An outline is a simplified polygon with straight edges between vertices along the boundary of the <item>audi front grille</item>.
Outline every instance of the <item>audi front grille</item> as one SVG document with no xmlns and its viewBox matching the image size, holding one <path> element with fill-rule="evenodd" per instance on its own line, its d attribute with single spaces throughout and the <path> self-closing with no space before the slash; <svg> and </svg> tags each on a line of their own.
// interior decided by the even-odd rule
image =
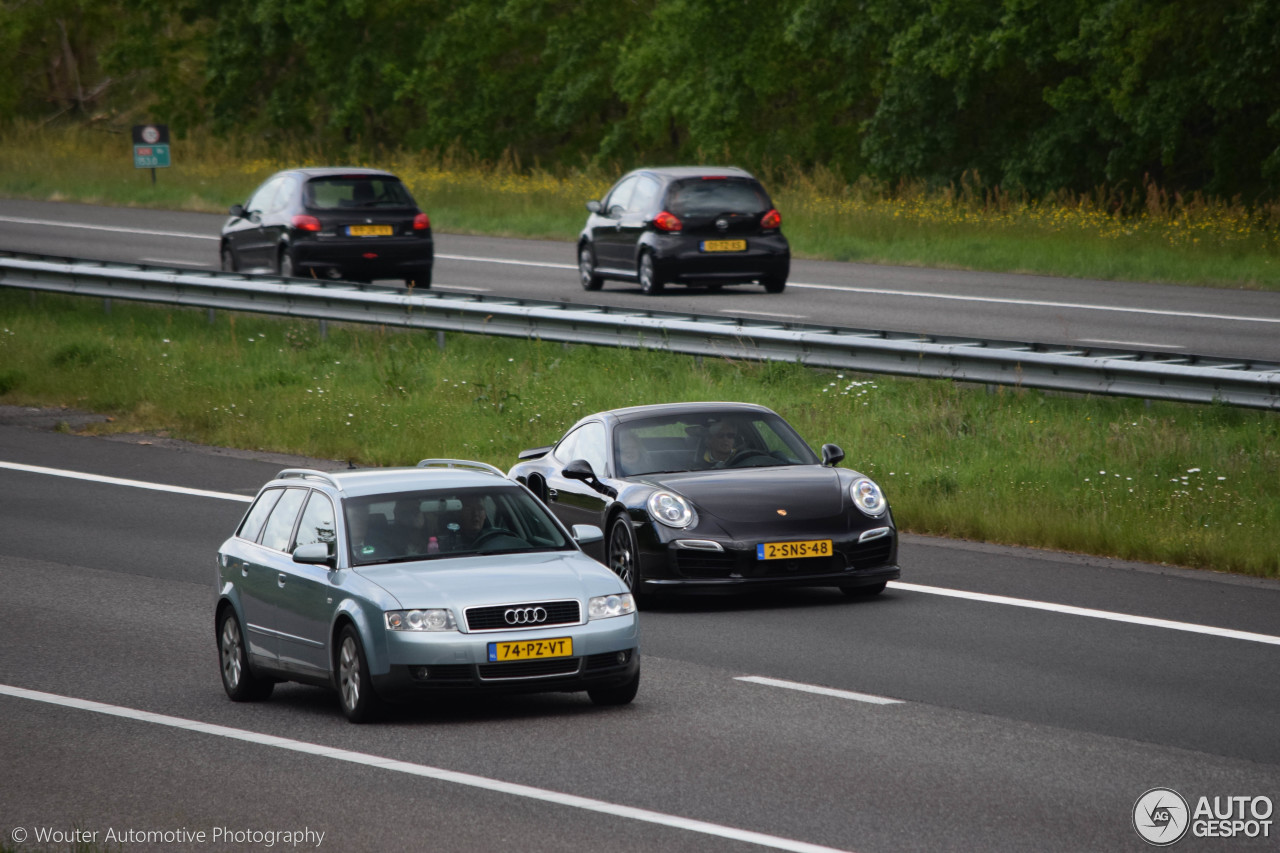
<svg viewBox="0 0 1280 853">
<path fill-rule="evenodd" d="M 464 612 L 468 631 L 487 631 L 529 629 L 549 626 L 578 624 L 582 621 L 579 601 L 575 600 L 537 602 L 470 608 Z"/>
</svg>

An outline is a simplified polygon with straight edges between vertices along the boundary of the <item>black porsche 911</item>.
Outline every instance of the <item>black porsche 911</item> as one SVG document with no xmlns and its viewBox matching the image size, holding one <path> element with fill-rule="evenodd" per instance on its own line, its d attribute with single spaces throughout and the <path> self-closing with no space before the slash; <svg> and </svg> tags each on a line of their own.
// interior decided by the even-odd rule
<svg viewBox="0 0 1280 853">
<path fill-rule="evenodd" d="M 887 500 L 876 482 L 858 472 L 836 467 L 845 454 L 837 445 L 826 444 L 819 458 L 786 421 L 766 407 L 740 403 L 683 403 L 632 407 L 593 414 L 577 422 L 555 445 L 524 451 L 508 474 L 538 495 L 565 525 L 591 524 L 605 531 L 604 540 L 585 549 L 615 571 L 635 593 L 654 594 L 681 591 L 726 591 L 775 586 L 837 586 L 851 596 L 875 595 L 900 574 L 897 559 L 898 535 Z"/>
</svg>

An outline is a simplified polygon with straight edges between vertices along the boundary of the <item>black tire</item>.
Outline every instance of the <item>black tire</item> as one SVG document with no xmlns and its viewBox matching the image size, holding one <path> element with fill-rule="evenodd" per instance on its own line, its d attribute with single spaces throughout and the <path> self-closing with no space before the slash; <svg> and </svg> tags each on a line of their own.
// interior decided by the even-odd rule
<svg viewBox="0 0 1280 853">
<path fill-rule="evenodd" d="M 641 255 L 638 266 L 638 274 L 641 290 L 646 295 L 655 296 L 663 294 L 665 283 L 658 273 L 651 253 L 646 251 Z"/>
<path fill-rule="evenodd" d="M 417 272 L 414 276 L 406 278 L 404 282 L 407 288 L 426 289 L 430 289 L 432 282 L 432 267 L 425 267 Z"/>
<path fill-rule="evenodd" d="M 579 265 L 580 281 L 584 290 L 589 291 L 596 291 L 601 289 L 603 285 L 603 279 L 596 273 L 594 254 L 590 246 L 584 242 L 579 249 Z"/>
<path fill-rule="evenodd" d="M 345 715 L 351 723 L 365 723 L 377 719 L 383 711 L 383 703 L 374 690 L 365 653 L 357 631 L 350 624 L 341 631 L 336 653 L 335 668 L 340 704 Z"/>
<path fill-rule="evenodd" d="M 237 272 L 237 265 L 233 250 L 229 244 L 223 244 L 220 251 L 220 262 L 221 270 L 225 272 Z"/>
<path fill-rule="evenodd" d="M 762 283 L 765 289 L 769 293 L 779 293 L 783 292 L 786 286 L 786 277 L 781 277 L 771 276 L 763 279 Z"/>
<path fill-rule="evenodd" d="M 639 582 L 639 557 L 634 535 L 627 515 L 624 513 L 617 516 L 610 525 L 606 553 L 607 566 L 619 577 L 631 592 L 635 593 Z"/>
<path fill-rule="evenodd" d="M 217 625 L 218 646 L 221 675 L 224 689 L 231 700 L 238 702 L 260 701 L 269 697 L 274 687 L 274 680 L 255 675 L 249 665 L 247 648 L 238 618 L 231 606 L 226 606 L 220 614 Z"/>
<path fill-rule="evenodd" d="M 841 591 L 847 596 L 853 598 L 869 598 L 878 595 L 886 589 L 886 582 L 880 582 L 872 585 L 852 586 L 841 587 Z"/>
<path fill-rule="evenodd" d="M 591 701 L 598 706 L 618 706 L 628 704 L 633 701 L 637 694 L 640 681 L 640 670 L 638 665 L 634 676 L 625 683 L 611 687 L 590 688 L 587 692 Z"/>
</svg>

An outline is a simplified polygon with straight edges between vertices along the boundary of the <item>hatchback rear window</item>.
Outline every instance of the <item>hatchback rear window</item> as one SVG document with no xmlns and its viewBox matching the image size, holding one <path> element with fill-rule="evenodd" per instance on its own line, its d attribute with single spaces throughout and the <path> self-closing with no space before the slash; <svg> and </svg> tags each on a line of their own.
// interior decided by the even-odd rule
<svg viewBox="0 0 1280 853">
<path fill-rule="evenodd" d="M 703 179 L 699 178 L 677 182 L 669 192 L 667 209 L 677 217 L 713 216 L 724 213 L 751 214 L 761 214 L 770 209 L 771 205 L 762 187 L 757 182 L 735 179 Z"/>
<path fill-rule="evenodd" d="M 373 176 L 334 176 L 309 180 L 305 192 L 305 203 L 308 208 L 318 210 L 388 208 L 415 207 L 413 200 L 401 182 L 393 177 Z"/>
</svg>

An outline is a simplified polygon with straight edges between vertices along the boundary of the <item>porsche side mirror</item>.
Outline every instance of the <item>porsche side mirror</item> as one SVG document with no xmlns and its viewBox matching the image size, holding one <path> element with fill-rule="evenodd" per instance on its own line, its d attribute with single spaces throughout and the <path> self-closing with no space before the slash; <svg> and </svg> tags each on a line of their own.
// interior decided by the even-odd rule
<svg viewBox="0 0 1280 853">
<path fill-rule="evenodd" d="M 569 479 L 578 480 L 584 482 L 590 482 L 598 479 L 590 463 L 583 459 L 576 459 L 568 463 L 562 471 L 563 476 Z"/>
<path fill-rule="evenodd" d="M 826 467 L 831 467 L 836 465 L 843 460 L 845 455 L 842 449 L 837 445 L 828 443 L 822 446 L 822 464 Z"/>
<path fill-rule="evenodd" d="M 230 207 L 229 210 L 230 215 L 236 218 L 245 218 L 245 210 L 243 206 L 239 204 L 235 204 Z"/>
<path fill-rule="evenodd" d="M 595 200 L 586 202 L 586 207 L 592 214 L 599 214 L 601 211 L 601 205 L 599 201 Z"/>
</svg>

